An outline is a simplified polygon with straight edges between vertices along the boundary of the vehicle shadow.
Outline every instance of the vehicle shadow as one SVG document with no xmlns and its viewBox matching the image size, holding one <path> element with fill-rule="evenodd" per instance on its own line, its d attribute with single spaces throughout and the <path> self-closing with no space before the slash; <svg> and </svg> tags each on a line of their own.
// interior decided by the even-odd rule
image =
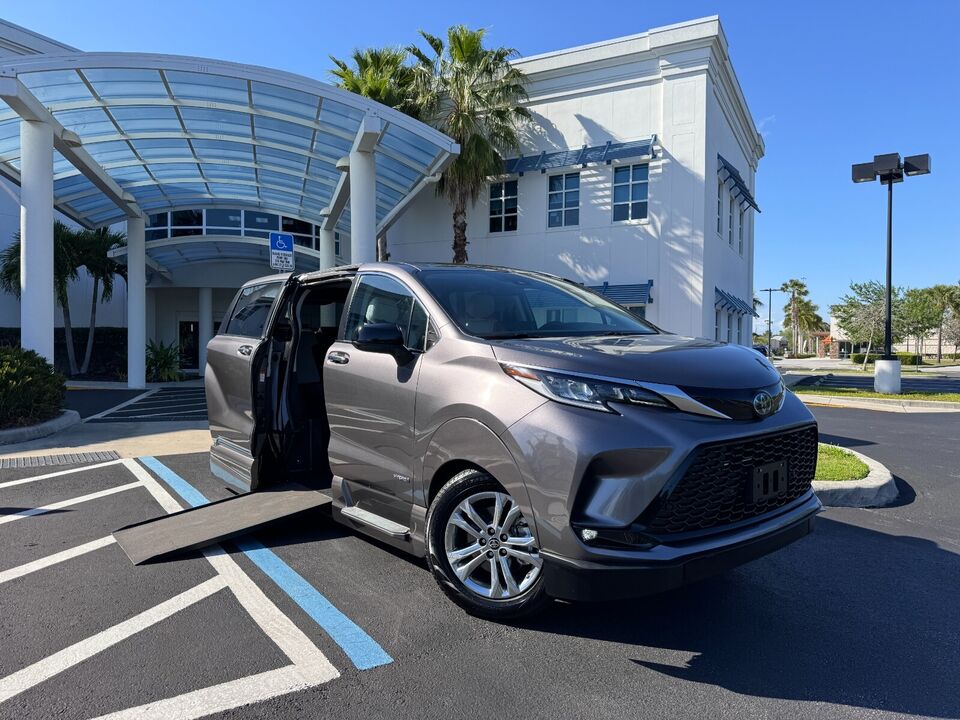
<svg viewBox="0 0 960 720">
<path fill-rule="evenodd" d="M 872 441 L 820 432 L 819 437 L 819 442 L 846 447 L 855 448 L 864 446 L 877 445 Z"/>
<path fill-rule="evenodd" d="M 955 670 L 960 662 L 960 603 L 955 592 L 960 586 L 960 556 L 924 539 L 892 535 L 820 518 L 816 533 L 792 546 L 730 573 L 678 591 L 631 602 L 597 605 L 556 603 L 551 611 L 522 625 L 530 630 L 613 642 L 625 664 L 641 674 L 652 672 L 695 683 L 708 683 L 742 694 L 768 698 L 821 702 L 899 713 L 951 718 L 960 717 L 960 687 Z"/>
</svg>

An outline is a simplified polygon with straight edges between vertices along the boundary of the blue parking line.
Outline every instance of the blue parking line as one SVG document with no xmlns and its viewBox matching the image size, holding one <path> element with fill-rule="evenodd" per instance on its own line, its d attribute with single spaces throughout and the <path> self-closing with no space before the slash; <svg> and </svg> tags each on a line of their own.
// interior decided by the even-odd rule
<svg viewBox="0 0 960 720">
<path fill-rule="evenodd" d="M 307 581 L 273 552 L 253 537 L 235 541 L 242 552 L 317 623 L 340 647 L 360 671 L 391 663 L 393 659 L 376 641 L 338 609 Z M 152 456 L 137 458 L 165 482 L 191 506 L 196 507 L 209 503 L 208 499 L 186 480 Z"/>
</svg>

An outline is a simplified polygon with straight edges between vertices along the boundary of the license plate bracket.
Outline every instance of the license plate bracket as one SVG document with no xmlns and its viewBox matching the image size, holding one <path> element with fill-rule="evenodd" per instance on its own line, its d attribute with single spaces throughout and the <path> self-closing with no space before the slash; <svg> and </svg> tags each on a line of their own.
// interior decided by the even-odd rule
<svg viewBox="0 0 960 720">
<path fill-rule="evenodd" d="M 782 460 L 755 467 L 753 471 L 753 475 L 748 485 L 748 498 L 754 503 L 774 498 L 788 490 L 788 470 L 786 461 Z"/>
</svg>

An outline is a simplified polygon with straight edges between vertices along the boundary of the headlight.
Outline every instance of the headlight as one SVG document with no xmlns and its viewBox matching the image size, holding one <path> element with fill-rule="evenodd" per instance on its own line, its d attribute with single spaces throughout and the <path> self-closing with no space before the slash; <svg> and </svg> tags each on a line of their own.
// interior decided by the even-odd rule
<svg viewBox="0 0 960 720">
<path fill-rule="evenodd" d="M 504 363 L 500 365 L 506 374 L 547 398 L 559 402 L 580 407 L 608 412 L 617 412 L 609 405 L 616 404 L 643 405 L 661 407 L 673 407 L 673 405 L 658 394 L 637 384 L 624 381 L 603 380 L 588 376 L 560 372 Z"/>
</svg>

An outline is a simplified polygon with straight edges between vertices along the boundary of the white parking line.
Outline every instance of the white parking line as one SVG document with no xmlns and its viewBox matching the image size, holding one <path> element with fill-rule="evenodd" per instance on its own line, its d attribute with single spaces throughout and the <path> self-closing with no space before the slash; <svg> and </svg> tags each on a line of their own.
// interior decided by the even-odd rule
<svg viewBox="0 0 960 720">
<path fill-rule="evenodd" d="M 39 515 L 100 498 L 142 486 L 141 482 L 136 482 L 119 486 L 39 507 L 25 509 L 17 513 L 0 517 L 0 525 L 8 523 L 27 517 Z"/>
<path fill-rule="evenodd" d="M 121 461 L 117 459 L 78 468 L 63 470 L 41 475 L 0 483 L 0 489 L 6 488 L 61 476 L 74 473 L 101 468 L 120 463 Z"/>
<path fill-rule="evenodd" d="M 45 568 L 96 550 L 116 542 L 114 537 L 110 535 L 54 554 L 5 571 L 0 572 L 0 584 L 32 573 Z"/>
<path fill-rule="evenodd" d="M 91 416 L 84 418 L 83 422 L 87 422 L 90 420 L 99 418 L 118 410 L 154 394 L 158 392 L 160 388 L 154 388 L 138 395 L 126 401 Z"/>
<path fill-rule="evenodd" d="M 226 587 L 225 579 L 218 575 L 156 606 L 28 666 L 0 680 L 0 703 L 9 699 L 138 633 Z"/>
</svg>

